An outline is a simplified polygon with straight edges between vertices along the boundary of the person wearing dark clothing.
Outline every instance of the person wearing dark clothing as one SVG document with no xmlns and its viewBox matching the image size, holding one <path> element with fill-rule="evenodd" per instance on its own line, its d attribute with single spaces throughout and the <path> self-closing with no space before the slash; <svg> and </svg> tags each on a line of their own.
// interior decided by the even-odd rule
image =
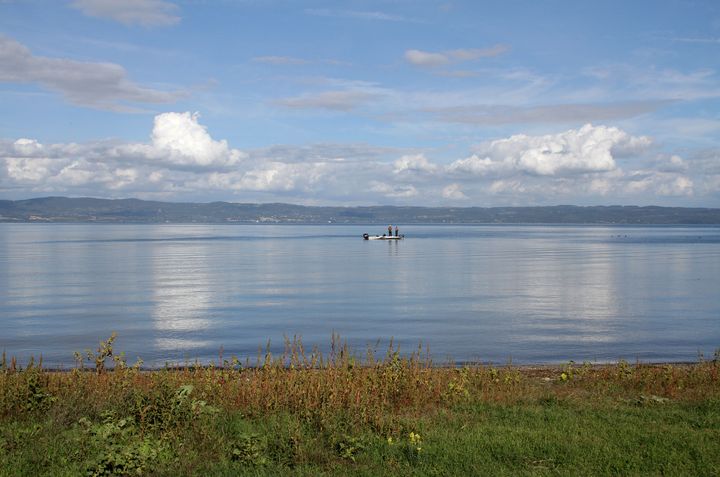
<svg viewBox="0 0 720 477">
<path fill-rule="evenodd" d="M 395 237 L 398 237 L 399 235 L 399 230 L 397 224 L 395 227 Z"/>
<path fill-rule="evenodd" d="M 389 225 L 388 228 L 388 236 L 392 236 L 393 234 L 392 229 L 392 225 Z"/>
</svg>

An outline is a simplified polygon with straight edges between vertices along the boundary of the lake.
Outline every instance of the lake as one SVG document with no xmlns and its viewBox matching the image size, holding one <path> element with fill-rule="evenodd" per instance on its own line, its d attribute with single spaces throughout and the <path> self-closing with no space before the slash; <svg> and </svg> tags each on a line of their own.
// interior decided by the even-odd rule
<svg viewBox="0 0 720 477">
<path fill-rule="evenodd" d="M 383 353 L 392 337 L 403 353 L 415 350 L 419 343 L 428 346 L 435 362 L 550 363 L 574 361 L 694 361 L 702 353 L 709 359 L 720 346 L 720 227 L 539 226 L 511 225 L 455 226 L 399 226 L 407 238 L 399 242 L 363 241 L 362 233 L 383 233 L 387 226 L 9 224 L 0 224 L 0 349 L 26 363 L 29 356 L 42 356 L 46 366 L 73 367 L 73 352 L 97 347 L 98 341 L 117 331 L 116 349 L 124 351 L 131 363 L 140 355 L 147 366 L 217 360 L 222 347 L 225 357 L 254 358 L 269 339 L 273 350 L 282 349 L 283 336 L 301 335 L 305 345 L 328 349 L 332 333 L 338 333 L 359 354 L 370 344 Z"/>
</svg>

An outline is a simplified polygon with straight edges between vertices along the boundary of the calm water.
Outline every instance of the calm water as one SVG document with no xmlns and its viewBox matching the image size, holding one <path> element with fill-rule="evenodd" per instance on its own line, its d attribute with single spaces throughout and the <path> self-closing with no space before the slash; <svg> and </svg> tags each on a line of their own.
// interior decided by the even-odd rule
<svg viewBox="0 0 720 477">
<path fill-rule="evenodd" d="M 284 335 L 301 335 L 306 345 L 328 346 L 332 332 L 339 333 L 358 352 L 379 339 L 383 351 L 392 336 L 405 352 L 427 343 L 435 360 L 535 363 L 592 360 L 696 360 L 700 351 L 709 357 L 720 345 L 720 228 L 678 227 L 462 226 L 403 226 L 406 241 L 394 243 L 361 240 L 362 232 L 382 233 L 384 226 L 96 225 L 0 224 L 0 348 L 24 360 L 42 353 L 45 364 L 71 366 L 73 351 L 94 347 L 114 330 L 119 334 L 116 348 L 124 350 L 131 361 L 140 355 L 147 365 L 216 359 L 221 346 L 225 356 L 254 357 L 268 339 L 281 346 Z"/>
</svg>

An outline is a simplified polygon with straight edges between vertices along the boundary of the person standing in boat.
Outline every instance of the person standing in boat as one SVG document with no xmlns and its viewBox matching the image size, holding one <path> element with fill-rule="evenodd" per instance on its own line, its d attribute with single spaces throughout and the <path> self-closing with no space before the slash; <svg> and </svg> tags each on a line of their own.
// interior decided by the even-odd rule
<svg viewBox="0 0 720 477">
<path fill-rule="evenodd" d="M 397 224 L 394 229 L 395 233 L 395 237 L 398 237 L 399 235 L 399 230 Z"/>
<path fill-rule="evenodd" d="M 392 225 L 389 225 L 388 228 L 388 236 L 392 236 L 393 235 L 392 230 Z"/>
</svg>

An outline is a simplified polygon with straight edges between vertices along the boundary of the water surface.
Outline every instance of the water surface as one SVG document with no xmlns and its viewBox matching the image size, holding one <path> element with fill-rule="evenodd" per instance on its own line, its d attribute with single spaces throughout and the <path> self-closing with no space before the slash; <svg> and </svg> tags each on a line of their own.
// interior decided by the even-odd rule
<svg viewBox="0 0 720 477">
<path fill-rule="evenodd" d="M 699 352 L 711 357 L 720 342 L 720 227 L 489 226 L 400 226 L 408 238 L 401 242 L 362 241 L 362 232 L 382 233 L 386 226 L 190 225 L 0 224 L 0 348 L 24 360 L 42 354 L 45 364 L 71 366 L 73 352 L 93 347 L 113 331 L 118 331 L 117 348 L 124 350 L 131 361 L 140 355 L 147 365 L 160 366 L 167 362 L 217 360 L 221 346 L 225 356 L 254 357 L 269 338 L 277 350 L 285 336 L 301 335 L 305 344 L 327 348 L 332 332 L 339 333 L 358 352 L 380 340 L 381 350 L 392 336 L 405 352 L 427 344 L 435 360 L 532 363 L 617 360 L 668 361 L 696 360 Z"/>
</svg>

